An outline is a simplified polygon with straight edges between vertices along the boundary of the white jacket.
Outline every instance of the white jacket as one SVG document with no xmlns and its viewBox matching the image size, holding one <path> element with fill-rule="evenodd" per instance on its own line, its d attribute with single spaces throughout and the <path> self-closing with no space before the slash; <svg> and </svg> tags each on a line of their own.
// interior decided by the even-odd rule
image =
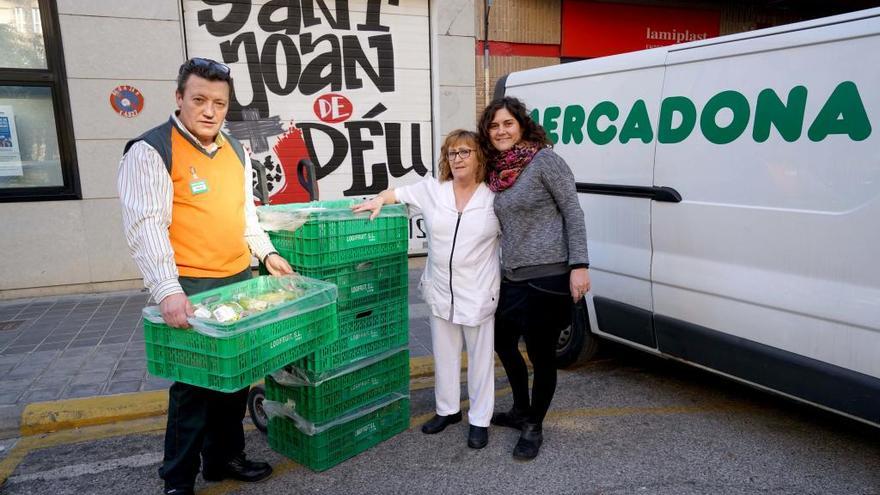
<svg viewBox="0 0 880 495">
<path fill-rule="evenodd" d="M 435 316 L 462 325 L 477 326 L 493 316 L 497 306 L 500 283 L 500 225 L 495 215 L 493 206 L 495 194 L 481 182 L 460 216 L 456 208 L 452 180 L 440 183 L 435 179 L 428 179 L 415 184 L 396 188 L 395 193 L 398 201 L 416 207 L 421 210 L 427 228 L 428 246 L 428 259 L 420 284 L 422 294 Z"/>
</svg>

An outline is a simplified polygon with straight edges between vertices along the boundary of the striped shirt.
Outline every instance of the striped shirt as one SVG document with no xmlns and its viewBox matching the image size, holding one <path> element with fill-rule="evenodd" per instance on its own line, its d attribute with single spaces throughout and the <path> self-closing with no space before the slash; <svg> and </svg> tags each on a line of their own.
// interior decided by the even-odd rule
<svg viewBox="0 0 880 495">
<path fill-rule="evenodd" d="M 122 206 L 122 219 L 129 251 L 144 277 L 144 283 L 157 303 L 170 295 L 184 292 L 178 281 L 178 272 L 168 230 L 172 220 L 173 186 L 171 177 L 159 153 L 143 140 L 133 144 L 120 161 L 117 184 Z M 250 161 L 246 159 L 244 164 L 245 188 L 245 239 L 252 253 L 262 260 L 275 249 L 267 235 L 259 226 L 252 190 L 253 171 Z M 182 124 L 174 114 L 175 125 L 195 143 L 201 143 Z M 203 149 L 210 153 L 225 143 L 219 139 Z"/>
</svg>

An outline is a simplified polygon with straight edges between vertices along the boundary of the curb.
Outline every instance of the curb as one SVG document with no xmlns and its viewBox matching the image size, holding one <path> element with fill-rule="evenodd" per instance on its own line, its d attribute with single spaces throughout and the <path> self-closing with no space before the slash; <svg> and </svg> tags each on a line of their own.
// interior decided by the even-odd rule
<svg viewBox="0 0 880 495">
<path fill-rule="evenodd" d="M 0 439 L 15 436 L 26 437 L 48 433 L 91 426 L 103 425 L 165 415 L 168 407 L 168 390 L 151 391 L 85 398 L 33 403 L 24 407 L 17 431 L 9 426 L 0 432 Z M 410 379 L 432 376 L 434 372 L 433 355 L 410 357 Z M 463 371 L 467 366 L 467 354 L 462 352 L 461 363 Z M 528 365 L 530 365 L 524 351 L 521 350 Z M 500 365 L 496 355 L 496 366 Z"/>
<path fill-rule="evenodd" d="M 56 431 L 139 419 L 167 414 L 168 393 L 165 389 L 156 391 L 145 392 L 35 403 L 27 405 L 22 413 L 19 430 L 20 436 L 24 437 Z"/>
<path fill-rule="evenodd" d="M 26 405 L 21 413 L 20 422 L 17 429 L 12 425 L 7 426 L 0 434 L 0 438 L 14 436 L 25 437 L 70 429 L 109 424 L 166 415 L 168 406 L 168 390 L 152 391 L 34 403 Z M 418 378 L 434 375 L 433 356 L 418 356 L 410 359 L 410 378 Z M 467 363 L 464 357 L 463 366 Z"/>
</svg>

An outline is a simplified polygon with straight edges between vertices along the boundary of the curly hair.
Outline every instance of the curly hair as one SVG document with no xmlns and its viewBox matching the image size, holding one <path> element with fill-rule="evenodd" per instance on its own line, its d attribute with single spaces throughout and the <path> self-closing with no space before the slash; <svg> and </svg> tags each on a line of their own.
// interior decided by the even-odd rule
<svg viewBox="0 0 880 495">
<path fill-rule="evenodd" d="M 530 117 L 526 107 L 523 102 L 514 97 L 507 96 L 493 100 L 485 109 L 481 116 L 478 127 L 481 145 L 485 154 L 489 156 L 496 151 L 491 142 L 489 128 L 495 116 L 496 112 L 503 108 L 509 112 L 519 124 L 522 131 L 521 140 L 546 145 L 553 145 L 544 129 Z"/>
<path fill-rule="evenodd" d="M 476 179 L 477 182 L 485 182 L 487 174 L 487 162 L 482 149 L 481 149 L 479 136 L 476 132 L 460 129 L 456 129 L 449 133 L 442 144 L 439 165 L 439 181 L 444 182 L 453 178 L 451 170 L 451 166 L 447 157 L 448 150 L 458 144 L 464 143 L 471 146 L 477 162 Z"/>
</svg>

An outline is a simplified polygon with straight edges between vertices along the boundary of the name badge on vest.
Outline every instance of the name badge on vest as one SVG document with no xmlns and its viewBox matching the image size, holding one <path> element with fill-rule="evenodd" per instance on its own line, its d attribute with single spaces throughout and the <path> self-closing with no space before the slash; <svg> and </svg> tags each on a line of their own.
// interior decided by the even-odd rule
<svg viewBox="0 0 880 495">
<path fill-rule="evenodd" d="M 199 178 L 194 167 L 190 167 L 192 178 L 189 184 L 190 186 L 191 192 L 193 195 L 197 195 L 205 193 L 209 191 L 208 185 L 206 180 Z"/>
</svg>

